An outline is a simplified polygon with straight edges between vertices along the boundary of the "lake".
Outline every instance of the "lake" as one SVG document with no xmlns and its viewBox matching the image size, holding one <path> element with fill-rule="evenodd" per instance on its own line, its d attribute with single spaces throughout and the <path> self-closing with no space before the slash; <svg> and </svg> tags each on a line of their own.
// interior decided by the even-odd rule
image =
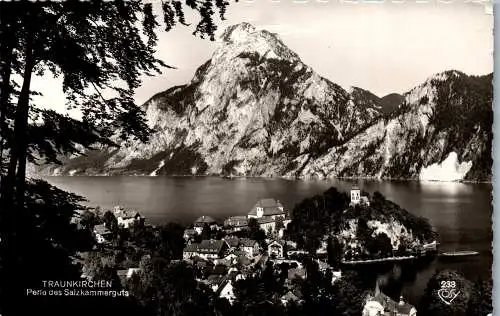
<svg viewBox="0 0 500 316">
<path fill-rule="evenodd" d="M 478 277 L 486 278 L 491 275 L 492 255 L 491 249 L 492 237 L 492 184 L 486 184 L 404 181 L 371 181 L 359 180 L 353 181 L 331 180 L 298 180 L 255 178 L 243 178 L 227 179 L 215 177 L 124 177 L 47 177 L 46 180 L 62 189 L 87 197 L 89 205 L 110 209 L 115 205 L 135 209 L 145 216 L 150 223 L 157 224 L 169 222 L 177 222 L 181 224 L 189 224 L 201 215 L 209 215 L 222 222 L 225 218 L 235 215 L 246 215 L 258 199 L 269 197 L 278 199 L 289 209 L 305 198 L 320 194 L 332 186 L 347 191 L 354 185 L 370 193 L 377 191 L 414 214 L 428 218 L 440 237 L 440 252 L 459 250 L 472 250 L 480 252 L 479 256 L 465 257 L 453 262 L 445 262 L 437 259 L 419 268 L 417 273 L 411 277 L 398 277 L 406 267 L 395 266 L 392 272 L 387 274 L 387 292 L 401 291 L 411 304 L 417 303 L 429 279 L 437 269 L 449 268 L 457 270 L 470 279 Z"/>
</svg>

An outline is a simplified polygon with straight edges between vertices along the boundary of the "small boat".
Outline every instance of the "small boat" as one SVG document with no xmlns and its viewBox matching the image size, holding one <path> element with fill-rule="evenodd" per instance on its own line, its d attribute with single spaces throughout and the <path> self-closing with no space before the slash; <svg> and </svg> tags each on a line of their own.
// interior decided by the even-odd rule
<svg viewBox="0 0 500 316">
<path fill-rule="evenodd" d="M 475 251 L 453 251 L 451 252 L 445 252 L 441 254 L 441 256 L 446 257 L 455 257 L 468 256 L 472 256 L 479 255 L 479 252 Z"/>
</svg>

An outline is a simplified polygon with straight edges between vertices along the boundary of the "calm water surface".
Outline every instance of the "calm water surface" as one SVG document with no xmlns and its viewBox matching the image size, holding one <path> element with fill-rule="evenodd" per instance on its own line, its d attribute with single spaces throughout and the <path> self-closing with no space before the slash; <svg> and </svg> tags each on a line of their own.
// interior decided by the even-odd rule
<svg viewBox="0 0 500 316">
<path fill-rule="evenodd" d="M 440 236 L 440 251 L 459 250 L 472 250 L 480 252 L 479 256 L 466 258 L 453 262 L 434 261 L 419 269 L 418 273 L 409 278 L 397 278 L 401 274 L 397 266 L 390 275 L 391 280 L 388 284 L 400 290 L 411 303 L 416 304 L 424 289 L 428 280 L 437 269 L 448 268 L 458 270 L 467 277 L 473 279 L 479 276 L 485 278 L 491 275 L 492 256 L 491 252 L 492 232 L 491 225 L 492 205 L 491 184 L 473 184 L 407 181 L 351 181 L 329 180 L 296 180 L 249 178 L 226 179 L 214 177 L 124 177 L 49 177 L 45 180 L 63 189 L 79 194 L 87 198 L 89 205 L 110 208 L 118 204 L 128 208 L 134 208 L 146 217 L 151 223 L 158 224 L 169 222 L 190 223 L 203 214 L 212 216 L 217 220 L 222 221 L 229 216 L 247 214 L 256 201 L 261 198 L 272 197 L 278 199 L 289 209 L 305 198 L 320 194 L 332 186 L 347 191 L 355 184 L 365 191 L 372 193 L 377 191 L 414 214 L 428 218 Z"/>
</svg>

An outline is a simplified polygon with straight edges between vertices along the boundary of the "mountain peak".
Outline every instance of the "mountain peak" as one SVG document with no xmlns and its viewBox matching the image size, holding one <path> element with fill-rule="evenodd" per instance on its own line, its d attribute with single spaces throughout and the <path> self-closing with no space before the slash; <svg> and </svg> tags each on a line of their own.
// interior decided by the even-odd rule
<svg viewBox="0 0 500 316">
<path fill-rule="evenodd" d="M 221 37 L 224 42 L 236 42 L 245 41 L 250 34 L 256 32 L 256 27 L 251 24 L 246 22 L 242 22 L 242 23 L 237 24 L 227 27 L 222 36 Z"/>
<path fill-rule="evenodd" d="M 256 57 L 282 59 L 288 60 L 291 62 L 301 61 L 298 55 L 287 47 L 281 40 L 277 34 L 258 28 L 247 22 L 236 24 L 226 28 L 221 37 L 221 44 L 213 56 L 215 60 L 223 56 L 231 58 L 238 56 L 242 53 L 245 55 L 255 55 Z"/>
</svg>

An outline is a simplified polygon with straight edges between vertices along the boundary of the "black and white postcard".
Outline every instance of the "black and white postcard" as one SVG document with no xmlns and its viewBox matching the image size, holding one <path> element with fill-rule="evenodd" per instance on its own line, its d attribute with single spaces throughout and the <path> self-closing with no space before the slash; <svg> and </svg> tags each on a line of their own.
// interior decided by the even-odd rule
<svg viewBox="0 0 500 316">
<path fill-rule="evenodd" d="M 493 6 L 487 1 L 234 0 L 68 1 L 0 1 L 0 315 L 66 315 L 227 316 L 231 315 L 464 316 L 493 316 L 492 272 L 493 28 Z"/>
</svg>

